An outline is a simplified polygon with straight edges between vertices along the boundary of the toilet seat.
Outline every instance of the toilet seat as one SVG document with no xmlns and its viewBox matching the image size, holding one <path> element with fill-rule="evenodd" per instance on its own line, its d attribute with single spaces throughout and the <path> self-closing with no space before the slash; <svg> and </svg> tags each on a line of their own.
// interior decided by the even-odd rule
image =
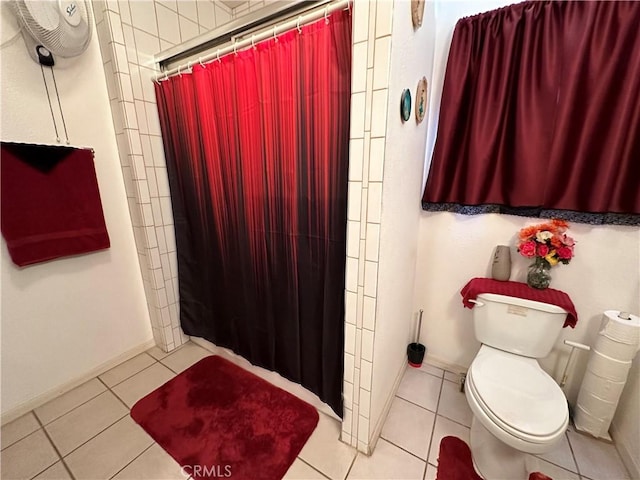
<svg viewBox="0 0 640 480">
<path fill-rule="evenodd" d="M 506 442 L 517 448 L 524 450 L 538 450 L 554 443 L 562 436 L 568 424 L 569 417 L 566 399 L 562 391 L 552 378 L 541 368 L 535 359 L 516 355 L 483 345 L 470 367 L 465 384 L 470 405 L 481 422 Z"/>
</svg>

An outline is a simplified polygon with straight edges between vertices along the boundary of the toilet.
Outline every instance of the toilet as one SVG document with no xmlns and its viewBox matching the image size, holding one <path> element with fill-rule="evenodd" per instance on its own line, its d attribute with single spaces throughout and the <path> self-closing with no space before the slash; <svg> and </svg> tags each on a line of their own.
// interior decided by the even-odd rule
<svg viewBox="0 0 640 480">
<path fill-rule="evenodd" d="M 555 380 L 542 369 L 537 360 L 549 354 L 563 326 L 567 312 L 558 306 L 504 295 L 484 293 L 478 295 L 472 310 L 475 336 L 482 344 L 467 373 L 465 384 L 466 397 L 473 414 L 470 441 L 473 460 L 478 473 L 487 480 L 508 480 L 527 479 L 530 472 L 537 471 L 535 455 L 550 451 L 563 436 L 570 420 L 566 398 Z"/>
</svg>

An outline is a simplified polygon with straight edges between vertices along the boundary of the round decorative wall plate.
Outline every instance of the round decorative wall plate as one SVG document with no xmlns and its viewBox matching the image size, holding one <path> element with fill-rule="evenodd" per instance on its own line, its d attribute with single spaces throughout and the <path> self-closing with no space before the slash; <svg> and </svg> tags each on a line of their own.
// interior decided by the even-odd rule
<svg viewBox="0 0 640 480">
<path fill-rule="evenodd" d="M 427 103 L 427 81 L 424 76 L 418 83 L 416 93 L 415 110 L 416 120 L 418 124 L 422 122 L 426 113 Z"/>
<path fill-rule="evenodd" d="M 425 0 L 411 0 L 411 7 L 412 21 L 414 29 L 418 29 L 422 25 L 423 17 L 424 12 Z"/>
<path fill-rule="evenodd" d="M 402 92 L 400 108 L 401 118 L 404 124 L 410 117 L 411 109 L 411 94 L 409 89 L 406 89 Z"/>
</svg>

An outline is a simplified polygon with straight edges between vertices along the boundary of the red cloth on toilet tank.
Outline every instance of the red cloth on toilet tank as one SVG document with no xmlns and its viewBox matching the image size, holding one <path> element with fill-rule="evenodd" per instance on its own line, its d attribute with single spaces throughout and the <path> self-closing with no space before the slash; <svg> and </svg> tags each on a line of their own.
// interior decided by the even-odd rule
<svg viewBox="0 0 640 480">
<path fill-rule="evenodd" d="M 563 328 L 568 326 L 574 328 L 578 320 L 578 316 L 574 305 L 569 296 L 564 292 L 550 288 L 542 290 L 538 290 L 530 287 L 524 283 L 509 281 L 501 281 L 485 278 L 473 278 L 461 289 L 462 300 L 464 306 L 471 309 L 475 306 L 470 300 L 476 299 L 479 294 L 484 293 L 488 293 L 497 294 L 525 299 L 555 305 L 562 308 L 568 312 Z"/>
</svg>

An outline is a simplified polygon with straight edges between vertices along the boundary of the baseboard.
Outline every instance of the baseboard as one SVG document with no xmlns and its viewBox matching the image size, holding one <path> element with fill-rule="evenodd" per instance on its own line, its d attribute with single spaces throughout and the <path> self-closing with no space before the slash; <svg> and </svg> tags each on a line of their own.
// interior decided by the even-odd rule
<svg viewBox="0 0 640 480">
<path fill-rule="evenodd" d="M 3 425 L 12 421 L 34 409 L 39 407 L 51 400 L 77 387 L 93 378 L 98 376 L 125 361 L 126 361 L 147 350 L 155 345 L 155 341 L 151 339 L 129 350 L 94 368 L 82 375 L 72 380 L 39 395 L 11 409 L 6 412 L 2 413 L 0 423 Z"/>
<path fill-rule="evenodd" d="M 425 357 L 424 362 L 453 373 L 462 374 L 467 372 L 468 368 L 460 365 L 451 363 L 440 358 L 427 353 Z"/>
<path fill-rule="evenodd" d="M 615 443 L 614 444 L 625 466 L 629 472 L 632 479 L 635 480 L 640 480 L 640 459 L 638 456 L 638 452 L 632 451 L 626 443 L 621 440 L 616 427 L 614 423 L 612 423 L 610 429 L 611 434 Z"/>
<path fill-rule="evenodd" d="M 373 431 L 368 443 L 368 451 L 364 452 L 367 455 L 371 455 L 375 448 L 379 439 L 385 422 L 392 404 L 397 392 L 407 366 L 407 360 L 405 355 L 403 353 L 401 364 L 397 374 L 391 391 L 386 401 L 380 416 Z"/>
</svg>

